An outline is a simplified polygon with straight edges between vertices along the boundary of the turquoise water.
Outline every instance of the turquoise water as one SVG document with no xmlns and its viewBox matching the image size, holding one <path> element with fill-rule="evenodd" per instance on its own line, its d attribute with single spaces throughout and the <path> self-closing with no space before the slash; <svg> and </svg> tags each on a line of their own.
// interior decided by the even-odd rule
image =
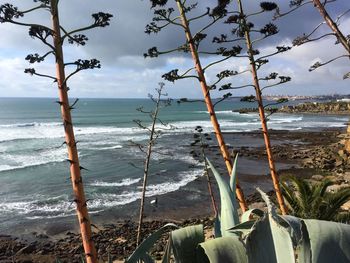
<svg viewBox="0 0 350 263">
<path fill-rule="evenodd" d="M 17 223 L 39 219 L 68 218 L 75 214 L 72 202 L 71 187 L 69 178 L 66 149 L 60 146 L 64 140 L 63 126 L 60 120 L 59 108 L 54 99 L 22 99 L 2 98 L 0 102 L 0 231 Z M 140 119 L 149 124 L 148 116 L 135 110 L 142 105 L 146 109 L 152 109 L 153 105 L 149 99 L 80 99 L 73 113 L 73 119 L 81 164 L 90 171 L 83 171 L 84 180 L 90 211 L 97 214 L 105 210 L 127 205 L 139 199 L 144 154 L 131 144 L 130 140 L 141 143 L 147 142 L 148 134 L 134 123 L 133 119 Z M 207 112 L 203 103 L 192 103 L 178 104 L 174 102 L 172 106 L 161 110 L 160 119 L 172 125 L 173 129 L 164 131 L 155 148 L 156 152 L 153 156 L 147 196 L 157 196 L 175 191 L 202 175 L 202 166 L 189 154 L 194 128 L 198 125 L 202 126 L 206 132 L 212 131 Z M 269 127 L 275 129 L 295 130 L 328 127 L 343 127 L 348 117 L 334 116 L 325 116 L 273 114 L 270 119 Z M 256 113 L 241 115 L 231 111 L 242 107 L 253 107 L 248 103 L 242 103 L 237 100 L 223 103 L 216 109 L 223 131 L 234 132 L 243 132 L 257 130 L 261 127 Z"/>
</svg>

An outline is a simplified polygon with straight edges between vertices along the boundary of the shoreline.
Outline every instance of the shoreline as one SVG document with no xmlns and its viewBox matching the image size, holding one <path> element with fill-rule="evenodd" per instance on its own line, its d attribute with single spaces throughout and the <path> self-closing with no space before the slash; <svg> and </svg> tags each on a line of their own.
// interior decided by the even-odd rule
<svg viewBox="0 0 350 263">
<path fill-rule="evenodd" d="M 334 158 L 334 166 L 323 166 L 322 160 L 326 161 L 330 158 L 325 153 L 331 154 L 341 146 L 341 142 L 345 128 L 329 128 L 311 131 L 305 130 L 291 131 L 271 130 L 271 137 L 275 159 L 278 164 L 278 172 L 280 176 L 291 175 L 302 176 L 308 178 L 315 176 L 332 176 L 336 178 L 342 172 L 347 171 L 347 164 L 340 163 Z M 21 235 L 1 233 L 0 238 L 0 260 L 6 259 L 10 254 L 17 259 L 27 258 L 35 262 L 48 262 L 58 256 L 62 257 L 64 262 L 79 262 L 81 250 L 76 220 L 75 216 L 59 224 L 60 219 L 54 220 L 47 225 L 40 223 L 38 227 L 32 228 L 28 227 L 27 231 Z M 172 222 L 184 225 L 203 221 L 207 224 L 212 224 L 210 217 L 212 213 L 207 192 L 207 183 L 205 177 L 200 177 L 176 191 L 165 194 L 158 197 L 158 207 L 154 207 L 149 204 L 150 197 L 146 203 L 145 212 L 145 230 L 146 234 L 154 231 L 166 222 Z M 240 151 L 240 157 L 237 167 L 246 167 L 239 172 L 238 176 L 249 203 L 256 207 L 260 207 L 263 204 L 254 190 L 256 185 L 268 192 L 272 187 L 271 180 L 269 176 L 266 158 L 261 132 L 223 133 L 231 151 Z M 116 210 L 110 209 L 99 214 L 91 214 L 92 223 L 98 226 L 96 240 L 99 244 L 100 254 L 105 255 L 109 251 L 115 259 L 121 259 L 131 253 L 135 246 L 135 221 L 138 211 L 139 199 L 127 209 L 135 209 L 134 216 L 122 214 L 123 209 Z M 217 147 L 209 147 L 208 158 L 212 160 L 215 165 L 220 165 L 219 170 L 223 175 L 226 171 L 221 165 L 222 158 L 217 152 Z M 75 261 L 64 261 L 64 258 L 74 258 L 74 255 L 79 255 Z M 245 141 L 253 141 L 252 146 L 241 146 Z M 113 241 L 114 250 L 107 246 L 109 239 Z M 312 161 L 317 159 L 321 159 L 318 165 L 313 165 Z M 217 189 L 213 189 L 217 201 L 219 198 Z M 237 139 L 242 143 L 236 144 Z M 255 170 L 250 168 L 256 166 Z"/>
</svg>

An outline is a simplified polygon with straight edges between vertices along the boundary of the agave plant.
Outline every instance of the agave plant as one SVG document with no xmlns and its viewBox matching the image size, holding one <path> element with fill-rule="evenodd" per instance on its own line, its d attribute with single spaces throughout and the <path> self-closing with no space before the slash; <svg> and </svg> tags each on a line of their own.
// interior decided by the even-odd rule
<svg viewBox="0 0 350 263">
<path fill-rule="evenodd" d="M 334 184 L 333 182 L 328 179 L 313 184 L 304 179 L 296 178 L 298 177 L 289 176 L 284 178 L 281 184 L 283 191 L 283 195 L 288 204 L 291 215 L 303 218 L 333 221 L 348 222 L 350 219 L 350 212 L 341 212 L 341 207 L 350 200 L 350 187 L 345 187 L 335 192 L 327 191 L 328 187 Z"/>
<path fill-rule="evenodd" d="M 231 179 L 229 183 L 224 180 L 209 161 L 208 162 L 218 183 L 221 200 L 221 215 L 216 219 L 215 230 L 215 239 L 204 241 L 203 225 L 189 226 L 171 232 L 162 263 L 171 262 L 171 257 L 175 257 L 175 262 L 185 263 L 202 262 L 220 263 L 224 262 L 255 263 L 263 263 L 316 262 L 320 263 L 327 262 L 350 262 L 350 226 L 345 224 L 309 219 L 303 219 L 291 216 L 282 216 L 277 214 L 277 209 L 265 193 L 258 189 L 267 205 L 267 211 L 256 209 L 246 211 L 238 220 L 237 205 L 232 187 L 235 179 Z M 150 248 L 167 229 L 178 227 L 168 224 L 147 238 L 125 262 L 129 263 L 138 262 L 154 262 L 148 253 Z M 236 174 L 234 171 L 231 177 L 235 178 Z M 237 162 L 237 157 L 234 163 L 236 168 Z"/>
</svg>

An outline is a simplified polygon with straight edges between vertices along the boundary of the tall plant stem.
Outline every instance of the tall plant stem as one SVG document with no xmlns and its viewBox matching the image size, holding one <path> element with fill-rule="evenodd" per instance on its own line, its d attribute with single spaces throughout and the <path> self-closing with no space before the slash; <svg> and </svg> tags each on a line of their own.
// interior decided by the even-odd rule
<svg viewBox="0 0 350 263">
<path fill-rule="evenodd" d="M 208 164 L 205 158 L 206 157 L 204 157 L 205 167 L 205 173 L 207 180 L 208 189 L 211 201 L 214 214 L 215 219 L 216 218 L 218 214 L 218 210 L 212 188 L 211 180 L 209 175 Z M 204 153 L 203 152 L 203 157 L 204 155 Z"/>
<path fill-rule="evenodd" d="M 59 93 L 59 97 L 61 106 L 61 112 L 63 123 L 64 123 L 65 137 L 70 165 L 70 170 L 71 178 L 76 205 L 76 209 L 79 222 L 83 245 L 86 257 L 86 263 L 97 263 L 97 255 L 92 236 L 91 225 L 88 212 L 81 174 L 79 161 L 73 127 L 68 96 L 67 91 L 68 91 L 65 79 L 65 74 L 62 41 L 60 30 L 60 26 L 58 10 L 58 0 L 51 0 L 51 6 L 53 30 L 53 35 L 56 59 L 56 75 Z"/>
<path fill-rule="evenodd" d="M 259 114 L 261 122 L 264 140 L 268 159 L 269 167 L 273 183 L 273 186 L 275 190 L 280 209 L 283 215 L 287 214 L 287 209 L 285 205 L 280 186 L 279 181 L 278 175 L 276 169 L 271 147 L 270 138 L 267 126 L 267 121 L 265 115 L 264 107 L 262 98 L 262 94 L 259 83 L 253 50 L 249 31 L 247 29 L 247 25 L 245 17 L 241 0 L 237 0 L 239 7 L 239 11 L 241 14 L 243 26 L 246 30 L 245 31 L 245 38 L 249 59 L 251 66 L 251 71 L 253 79 L 253 83 L 256 93 L 256 97 L 258 104 Z"/>
<path fill-rule="evenodd" d="M 349 54 L 350 56 L 350 44 L 347 40 L 345 36 L 343 34 L 339 29 L 337 25 L 333 20 L 325 9 L 321 2 L 318 0 L 313 0 L 313 2 L 315 6 L 319 11 L 321 15 L 327 24 L 330 28 L 335 34 L 339 41 L 343 46 L 345 49 Z"/>
<path fill-rule="evenodd" d="M 142 193 L 140 209 L 139 216 L 139 221 L 137 233 L 137 246 L 139 245 L 141 238 L 141 231 L 143 220 L 144 209 L 144 205 L 146 190 L 148 176 L 149 170 L 150 158 L 151 160 L 152 147 L 154 143 L 155 125 L 156 125 L 157 117 L 159 112 L 160 102 L 161 93 L 162 89 L 160 88 L 158 91 L 158 97 L 157 97 L 155 110 L 152 116 L 152 126 L 150 132 L 150 136 L 148 144 L 145 162 L 144 167 L 144 171 L 143 182 Z"/>
<path fill-rule="evenodd" d="M 189 45 L 192 57 L 199 80 L 200 84 L 204 97 L 205 101 L 210 117 L 218 143 L 221 152 L 228 171 L 229 175 L 231 175 L 232 168 L 232 164 L 231 159 L 220 128 L 214 109 L 212 101 L 210 95 L 210 91 L 207 85 L 206 80 L 203 69 L 201 65 L 197 49 L 195 46 L 191 32 L 189 27 L 189 23 L 185 14 L 184 9 L 183 3 L 179 0 L 175 0 L 177 4 L 180 13 L 182 24 L 185 30 L 186 39 Z M 240 206 L 243 212 L 247 210 L 247 205 L 244 196 L 243 192 L 240 186 L 237 181 L 236 188 L 236 194 L 239 201 Z"/>
<path fill-rule="evenodd" d="M 325 9 L 321 2 L 318 0 L 313 0 L 314 5 L 319 11 L 321 15 L 329 27 L 335 34 L 338 40 L 343 46 L 349 55 L 350 55 L 350 44 L 346 37 L 343 34 L 339 29 L 337 25 L 333 20 Z M 347 137 L 345 141 L 345 150 L 349 152 L 350 152 L 350 123 L 348 123 L 347 130 Z"/>
</svg>

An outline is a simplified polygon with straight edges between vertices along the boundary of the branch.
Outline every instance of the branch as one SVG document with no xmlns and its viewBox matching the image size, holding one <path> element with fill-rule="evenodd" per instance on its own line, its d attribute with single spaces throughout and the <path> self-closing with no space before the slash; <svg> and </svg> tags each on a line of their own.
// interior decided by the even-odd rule
<svg viewBox="0 0 350 263">
<path fill-rule="evenodd" d="M 222 62 L 229 59 L 230 57 L 231 59 L 231 56 L 227 56 L 229 57 L 226 57 L 220 60 L 216 61 L 213 62 L 204 67 L 203 66 L 203 71 L 205 71 L 210 67 Z"/>
<path fill-rule="evenodd" d="M 217 81 L 210 85 L 209 84 L 211 90 L 215 89 L 217 84 L 224 79 L 229 77 L 236 76 L 240 74 L 243 74 L 251 71 L 248 69 L 240 72 L 236 71 L 229 70 L 225 70 L 217 74 L 216 76 L 218 79 Z"/>
<path fill-rule="evenodd" d="M 35 75 L 37 76 L 49 78 L 54 80 L 54 82 L 57 82 L 57 78 L 53 77 L 52 76 L 38 73 L 37 74 L 34 68 L 28 68 L 24 70 L 24 73 L 27 73 L 31 75 Z"/>
<path fill-rule="evenodd" d="M 277 102 L 271 103 L 264 105 L 264 108 L 271 107 L 269 106 L 274 106 L 284 103 L 288 102 L 288 99 L 286 98 L 281 98 L 276 101 Z"/>
<path fill-rule="evenodd" d="M 153 47 L 149 49 L 148 49 L 147 53 L 144 53 L 144 58 L 151 57 L 151 58 L 155 57 L 159 57 L 157 56 L 162 55 L 172 53 L 176 51 L 180 51 L 185 49 L 183 47 L 187 44 L 183 44 L 185 45 L 178 47 L 171 50 L 163 51 L 158 51 L 157 47 Z"/>
<path fill-rule="evenodd" d="M 278 18 L 282 17 L 291 13 L 303 6 L 307 4 L 313 3 L 312 2 L 312 0 L 306 2 L 304 2 L 297 5 L 295 7 L 288 11 L 284 13 L 280 13 L 279 7 L 278 9 L 277 9 L 275 14 L 274 15 L 273 20 L 274 20 Z"/>
<path fill-rule="evenodd" d="M 287 76 L 281 76 L 279 77 L 280 81 L 274 84 L 269 85 L 265 86 L 262 89 L 261 87 L 261 91 L 262 91 L 267 88 L 273 87 L 278 85 L 283 84 L 287 82 L 291 81 L 291 77 Z"/>
<path fill-rule="evenodd" d="M 255 86 L 251 84 L 244 85 L 240 86 L 232 87 L 231 85 L 233 84 L 229 83 L 228 84 L 222 85 L 219 89 L 219 91 L 224 90 L 240 89 L 247 87 L 252 87 L 254 88 Z"/>
<path fill-rule="evenodd" d="M 196 17 L 195 17 L 188 19 L 188 23 L 191 23 L 189 22 L 194 21 L 201 18 L 206 16 L 210 13 L 210 9 L 208 8 L 207 7 L 207 11 L 203 14 Z"/>
<path fill-rule="evenodd" d="M 350 9 L 347 10 L 341 14 L 336 18 L 335 22 L 338 23 L 340 19 L 341 18 L 346 15 L 346 14 L 350 12 Z"/>
<path fill-rule="evenodd" d="M 215 106 L 222 102 L 223 101 L 231 97 L 232 97 L 232 93 L 228 93 L 224 94 L 222 98 L 213 104 L 214 109 L 215 107 Z"/>
<path fill-rule="evenodd" d="M 43 43 L 49 47 L 55 52 L 56 50 L 54 46 L 47 42 L 47 38 L 53 36 L 53 31 L 50 29 L 44 26 L 38 25 L 32 25 L 29 29 L 29 36 L 33 37 L 31 38 L 36 38 L 40 39 Z"/>
<path fill-rule="evenodd" d="M 88 60 L 84 60 L 78 59 L 77 61 L 69 63 L 65 63 L 64 66 L 74 65 L 77 67 L 76 70 L 69 74 L 64 81 L 64 83 L 67 83 L 68 79 L 70 78 L 77 73 L 83 70 L 99 68 L 101 68 L 101 65 L 99 60 L 95 59 Z"/>
<path fill-rule="evenodd" d="M 98 27 L 105 27 L 110 25 L 110 20 L 113 16 L 114 15 L 107 13 L 100 12 L 92 14 L 92 16 L 94 20 L 93 24 L 92 24 L 88 26 L 73 30 L 69 32 L 65 31 L 61 26 L 61 30 L 65 33 L 64 34 L 62 37 L 62 42 L 64 42 L 65 38 L 70 36 L 73 34 Z"/>
<path fill-rule="evenodd" d="M 178 104 L 183 103 L 187 103 L 200 102 L 205 103 L 205 101 L 203 100 L 198 99 L 194 100 L 190 100 L 186 98 L 181 98 L 178 100 L 177 101 Z"/>
<path fill-rule="evenodd" d="M 276 47 L 277 51 L 276 52 L 268 54 L 268 55 L 263 56 L 256 59 L 256 63 L 258 61 L 262 61 L 266 58 L 273 56 L 277 54 L 285 52 L 291 49 L 291 47 L 287 46 L 278 46 Z"/>
<path fill-rule="evenodd" d="M 31 54 L 27 55 L 28 56 L 24 59 L 27 60 L 32 64 L 35 63 L 39 63 L 45 60 L 46 57 L 50 54 L 54 54 L 54 52 L 52 51 L 50 51 L 48 52 L 42 56 L 38 56 L 40 55 L 36 53 L 35 54 Z"/>
<path fill-rule="evenodd" d="M 319 67 L 326 65 L 336 60 L 341 58 L 346 57 L 350 58 L 350 55 L 343 55 L 339 56 L 328 61 L 324 63 L 319 62 L 315 62 L 309 69 L 310 72 L 318 68 Z"/>
<path fill-rule="evenodd" d="M 171 70 L 171 71 L 162 75 L 162 79 L 163 78 L 168 81 L 173 82 L 177 81 L 176 80 L 188 78 L 194 78 L 198 80 L 199 80 L 199 77 L 195 75 L 187 75 L 187 76 L 185 75 L 193 69 L 194 68 L 191 68 L 181 75 L 178 75 L 178 69 Z"/>
</svg>

